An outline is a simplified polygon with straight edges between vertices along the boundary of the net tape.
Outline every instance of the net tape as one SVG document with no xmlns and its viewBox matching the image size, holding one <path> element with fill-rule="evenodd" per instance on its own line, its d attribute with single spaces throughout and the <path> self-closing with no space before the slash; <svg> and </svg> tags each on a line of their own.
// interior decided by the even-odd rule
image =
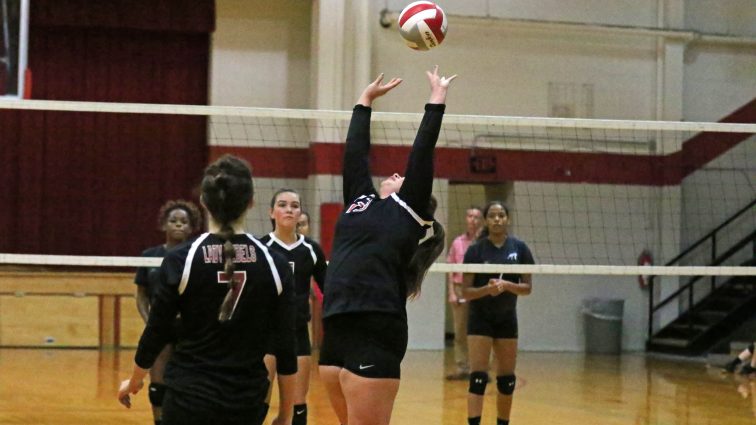
<svg viewBox="0 0 756 425">
<path fill-rule="evenodd" d="M 169 114 L 184 115 L 255 117 L 268 117 L 302 119 L 347 120 L 351 117 L 351 111 L 317 110 L 193 105 L 93 102 L 30 100 L 1 100 L 0 109 L 37 110 L 83 112 Z M 542 127 L 628 130 L 708 132 L 745 133 L 756 133 L 756 124 L 723 123 L 709 122 L 689 122 L 630 120 L 585 119 L 467 115 L 445 114 L 444 124 L 487 125 L 499 125 L 517 127 Z M 371 116 L 374 121 L 407 122 L 417 123 L 423 114 L 376 112 Z"/>
<path fill-rule="evenodd" d="M 483 273 L 511 273 L 565 275 L 648 275 L 671 276 L 752 276 L 756 275 L 756 267 L 710 266 L 619 266 L 597 265 L 559 265 L 547 264 L 525 265 L 477 264 L 458 264 L 436 263 L 430 267 L 429 272 L 447 273 L 452 272 Z M 157 267 L 161 265 L 162 258 L 129 257 L 97 256 L 42 255 L 22 254 L 0 254 L 0 264 L 23 265 L 54 266 L 120 267 Z"/>
</svg>

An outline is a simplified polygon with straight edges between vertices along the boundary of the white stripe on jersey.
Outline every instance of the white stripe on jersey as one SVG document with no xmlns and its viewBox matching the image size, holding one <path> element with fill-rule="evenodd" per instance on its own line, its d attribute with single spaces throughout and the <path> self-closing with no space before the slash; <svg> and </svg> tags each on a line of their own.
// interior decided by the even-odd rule
<svg viewBox="0 0 756 425">
<path fill-rule="evenodd" d="M 180 296 L 184 292 L 188 283 L 189 277 L 194 256 L 198 248 L 202 241 L 208 237 L 210 233 L 203 233 L 193 242 L 186 258 L 182 275 L 178 290 Z"/>
<path fill-rule="evenodd" d="M 274 242 L 276 243 L 288 251 L 292 251 L 292 250 L 300 245 L 304 245 L 310 250 L 311 256 L 313 260 L 313 264 L 317 264 L 317 257 L 311 244 L 307 243 L 305 239 L 304 235 L 300 235 L 297 241 L 290 245 L 288 245 L 279 239 L 275 236 L 274 232 L 270 232 L 269 235 L 270 239 L 266 244 L 269 248 Z"/>
<path fill-rule="evenodd" d="M 432 236 L 433 236 L 433 222 L 424 220 L 405 202 L 394 192 L 390 195 L 396 202 L 398 204 L 402 206 L 415 220 L 422 227 L 430 226 L 430 233 L 426 232 L 424 237 L 417 243 L 419 244 Z"/>
<path fill-rule="evenodd" d="M 277 293 L 279 296 L 282 292 L 282 283 L 280 275 L 276 267 L 272 257 L 269 252 L 267 247 L 253 236 L 247 233 L 246 236 L 260 248 L 263 252 L 269 264 L 277 289 Z"/>
<path fill-rule="evenodd" d="M 313 264 L 317 264 L 317 258 L 316 254 L 312 245 L 306 242 L 303 235 L 301 237 L 301 243 L 306 246 L 309 250 L 310 251 L 313 262 Z"/>
</svg>

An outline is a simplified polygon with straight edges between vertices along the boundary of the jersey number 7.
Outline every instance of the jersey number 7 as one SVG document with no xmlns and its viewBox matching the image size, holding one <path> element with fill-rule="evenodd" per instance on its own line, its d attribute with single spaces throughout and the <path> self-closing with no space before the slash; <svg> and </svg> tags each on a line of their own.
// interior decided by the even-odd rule
<svg viewBox="0 0 756 425">
<path fill-rule="evenodd" d="M 237 284 L 230 289 L 231 293 L 231 300 L 230 300 L 232 307 L 228 317 L 230 320 L 235 310 L 242 292 L 246 284 L 247 276 L 246 271 L 234 271 L 234 278 Z M 218 283 L 226 285 L 230 284 L 230 280 L 228 274 L 220 270 L 217 274 Z"/>
</svg>

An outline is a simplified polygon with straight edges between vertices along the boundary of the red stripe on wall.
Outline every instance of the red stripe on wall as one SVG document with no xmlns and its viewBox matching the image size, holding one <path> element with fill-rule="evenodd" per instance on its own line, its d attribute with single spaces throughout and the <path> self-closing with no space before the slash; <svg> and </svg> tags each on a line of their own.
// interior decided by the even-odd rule
<svg viewBox="0 0 756 425">
<path fill-rule="evenodd" d="M 685 170 L 685 175 L 689 175 L 732 148 L 752 135 L 740 133 L 710 133 L 704 132 L 693 137 L 685 142 L 682 150 L 683 154 L 681 167 Z M 756 123 L 756 97 L 720 121 L 726 123 Z"/>
<path fill-rule="evenodd" d="M 676 160 L 672 158 L 652 156 L 526 151 L 502 150 L 476 150 L 476 155 L 489 155 L 496 158 L 496 172 L 480 174 L 471 172 L 469 165 L 471 151 L 467 149 L 449 148 L 437 148 L 435 174 L 439 178 L 445 178 L 458 182 L 494 182 L 512 180 L 527 181 L 648 185 L 669 185 L 681 180 L 680 168 L 673 166 Z M 395 172 L 404 174 L 410 148 L 402 146 L 372 146 L 370 159 L 371 173 L 376 176 L 389 175 Z M 310 146 L 316 167 L 312 170 L 313 174 L 341 174 L 341 158 L 343 154 L 343 144 L 318 143 Z"/>
<path fill-rule="evenodd" d="M 302 148 L 277 148 L 255 147 L 238 147 L 210 146 L 210 160 L 211 162 L 224 154 L 231 154 L 243 158 L 253 167 L 253 177 L 261 177 L 298 178 L 302 179 L 306 178 L 310 175 L 309 150 Z"/>
</svg>

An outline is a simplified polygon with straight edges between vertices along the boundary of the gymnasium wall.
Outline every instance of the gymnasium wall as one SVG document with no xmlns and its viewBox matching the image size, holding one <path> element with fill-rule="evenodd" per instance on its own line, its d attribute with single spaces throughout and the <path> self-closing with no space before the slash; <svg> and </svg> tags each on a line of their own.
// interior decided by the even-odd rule
<svg viewBox="0 0 756 425">
<path fill-rule="evenodd" d="M 219 105 L 290 108 L 307 108 L 310 96 L 310 59 L 311 3 L 295 0 L 266 1 L 230 0 L 216 0 L 216 29 L 213 35 L 211 58 L 211 87 L 210 104 Z"/>
<path fill-rule="evenodd" d="M 442 5 L 449 14 L 468 17 L 451 17 L 448 37 L 441 48 L 422 54 L 403 47 L 395 26 L 386 30 L 378 25 L 378 12 L 386 5 L 397 13 L 407 2 L 393 0 L 386 2 L 370 2 L 370 74 L 399 75 L 406 80 L 399 89 L 377 103 L 376 110 L 396 112 L 420 112 L 427 97 L 427 82 L 422 71 L 438 63 L 443 71 L 461 74 L 449 96 L 449 112 L 459 114 L 550 116 L 553 105 L 549 103 L 549 84 L 590 88 L 591 98 L 579 95 L 568 99 L 579 117 L 630 119 L 657 119 L 662 100 L 658 85 L 657 38 L 622 35 L 617 33 L 574 32 L 524 25 L 511 25 L 487 17 L 649 27 L 656 27 L 660 8 L 674 27 L 709 33 L 726 33 L 754 37 L 755 9 L 751 0 L 722 0 L 714 10 L 707 0 L 668 1 L 660 3 L 654 0 L 608 2 L 597 0 L 483 1 L 445 0 Z M 308 98 L 314 87 L 308 74 L 318 47 L 309 35 L 312 30 L 310 2 L 243 2 L 239 0 L 217 0 L 217 29 L 213 38 L 211 104 L 271 107 L 309 107 Z M 584 279 L 536 276 L 534 293 L 520 304 L 521 345 L 524 350 L 582 350 L 581 300 L 589 296 L 614 296 L 626 299 L 624 349 L 643 349 L 647 294 L 638 289 L 635 277 L 619 278 L 591 277 Z M 687 43 L 676 77 L 681 92 L 670 93 L 674 114 L 687 121 L 716 121 L 756 97 L 756 58 L 752 47 L 698 42 Z M 627 192 L 654 192 L 661 203 L 661 192 L 681 197 L 682 214 L 668 219 L 660 236 L 653 221 L 658 205 L 627 205 L 635 214 L 626 231 L 626 237 L 646 239 L 665 246 L 657 255 L 667 259 L 698 234 L 727 214 L 716 197 L 726 198 L 730 206 L 753 194 L 746 189 L 721 185 L 715 194 L 703 188 L 711 187 L 711 173 L 701 172 L 688 175 L 682 185 L 663 189 L 634 186 L 615 188 Z M 528 196 L 541 184 L 517 181 L 513 189 L 518 220 L 529 220 L 532 228 L 543 227 L 552 244 L 531 243 L 537 257 L 554 254 L 554 250 L 567 249 L 550 230 L 550 222 L 580 215 L 580 211 L 562 210 L 557 218 L 533 212 Z M 420 304 L 410 305 L 412 323 L 441 323 L 440 308 L 444 296 L 425 293 Z M 341 179 L 328 176 L 315 176 L 292 183 L 310 191 L 307 200 L 327 195 L 316 190 Z M 744 145 L 718 159 L 729 163 L 734 157 L 753 158 L 753 148 Z M 346 86 L 341 110 L 351 108 L 356 90 Z M 585 207 L 598 212 L 614 206 L 614 200 L 606 199 Z M 516 223 L 513 231 L 527 241 L 543 239 L 545 235 L 520 232 Z M 620 251 L 614 256 L 631 265 L 638 253 Z M 604 254 L 607 247 L 587 245 L 586 257 Z M 557 185 L 561 193 L 569 194 L 577 188 L 566 183 Z M 267 202 L 269 197 L 259 191 L 258 202 Z M 462 211 L 448 211 L 449 216 L 462 215 Z M 606 223 L 623 227 L 628 223 Z M 263 214 L 262 207 L 253 214 Z"/>
<path fill-rule="evenodd" d="M 756 137 L 752 137 L 684 179 L 681 185 L 683 198 L 682 227 L 682 246 L 688 246 L 705 235 L 735 213 L 755 199 L 756 175 L 753 170 L 753 158 L 756 158 Z M 717 236 L 718 254 L 722 252 L 746 234 L 756 228 L 756 214 L 752 211 L 737 220 L 729 227 L 734 231 L 721 233 Z M 706 243 L 699 254 L 709 258 L 710 244 Z"/>
<path fill-rule="evenodd" d="M 387 29 L 376 27 L 373 32 L 374 74 L 381 71 L 404 78 L 403 87 L 380 101 L 381 110 L 412 112 L 419 111 L 428 95 L 427 82 L 423 70 L 437 63 L 443 73 L 456 73 L 460 76 L 448 98 L 449 112 L 463 114 L 531 116 L 550 116 L 549 83 L 579 86 L 587 84 L 592 86 L 592 118 L 649 119 L 655 109 L 653 75 L 655 68 L 653 42 L 649 40 L 624 39 L 620 37 L 591 35 L 579 36 L 549 31 L 524 30 L 479 20 L 465 19 L 460 22 L 451 21 L 449 33 L 442 47 L 435 51 L 419 53 L 403 46 L 395 26 Z M 579 110 L 589 100 L 576 98 L 571 100 Z"/>
</svg>

